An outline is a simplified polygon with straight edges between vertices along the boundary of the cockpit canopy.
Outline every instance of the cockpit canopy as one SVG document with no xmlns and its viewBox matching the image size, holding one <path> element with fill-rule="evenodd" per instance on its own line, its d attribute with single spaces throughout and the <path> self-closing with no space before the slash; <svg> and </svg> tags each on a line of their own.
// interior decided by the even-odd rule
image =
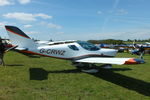
<svg viewBox="0 0 150 100">
<path fill-rule="evenodd" d="M 85 49 L 91 51 L 96 51 L 100 49 L 100 48 L 91 43 L 83 41 L 77 41 L 78 44 Z"/>
</svg>

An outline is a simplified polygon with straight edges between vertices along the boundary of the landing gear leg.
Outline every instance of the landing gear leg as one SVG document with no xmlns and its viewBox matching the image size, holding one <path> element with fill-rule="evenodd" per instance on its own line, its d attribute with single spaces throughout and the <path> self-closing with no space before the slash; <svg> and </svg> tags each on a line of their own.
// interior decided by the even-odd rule
<svg viewBox="0 0 150 100">
<path fill-rule="evenodd" d="M 102 68 L 107 69 L 111 69 L 112 67 L 112 65 L 110 64 L 105 64 L 101 66 Z"/>
<path fill-rule="evenodd" d="M 94 64 L 84 63 L 73 62 L 72 64 L 78 69 L 79 69 L 83 72 L 90 73 L 97 73 L 99 70 L 93 67 L 96 66 Z"/>
</svg>

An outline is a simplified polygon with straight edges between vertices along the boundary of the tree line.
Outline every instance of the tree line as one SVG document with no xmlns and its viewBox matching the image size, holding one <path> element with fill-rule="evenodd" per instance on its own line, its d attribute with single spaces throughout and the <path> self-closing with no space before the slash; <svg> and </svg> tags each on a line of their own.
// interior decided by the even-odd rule
<svg viewBox="0 0 150 100">
<path fill-rule="evenodd" d="M 141 40 L 139 39 L 135 39 L 133 40 L 129 39 L 126 41 L 130 42 L 134 42 L 132 41 L 139 42 L 150 42 L 150 38 L 148 39 Z"/>
<path fill-rule="evenodd" d="M 101 43 L 108 44 L 114 44 L 112 45 L 119 44 L 124 44 L 124 41 L 122 40 L 117 40 L 111 39 L 107 39 L 105 40 L 88 40 L 88 42 L 95 44 L 103 44 Z"/>
<path fill-rule="evenodd" d="M 120 40 L 110 39 L 106 39 L 104 40 L 88 40 L 88 42 L 95 44 L 103 44 L 101 43 L 106 44 L 114 44 L 112 45 L 118 44 L 118 45 L 122 44 L 126 44 L 126 42 L 130 42 L 133 43 L 133 41 L 138 42 L 150 42 L 150 39 L 141 40 L 139 39 L 140 40 L 135 39 L 133 40 L 129 39 L 126 41 Z"/>
</svg>

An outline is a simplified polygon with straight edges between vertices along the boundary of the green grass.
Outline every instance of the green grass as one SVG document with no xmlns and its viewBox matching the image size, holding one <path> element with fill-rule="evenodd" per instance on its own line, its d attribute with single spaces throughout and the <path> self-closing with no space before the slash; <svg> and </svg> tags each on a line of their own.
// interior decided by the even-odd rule
<svg viewBox="0 0 150 100">
<path fill-rule="evenodd" d="M 108 70 L 100 69 L 100 72 L 96 74 L 91 74 L 85 73 L 78 71 L 75 67 L 71 65 L 71 62 L 64 60 L 57 59 L 44 57 L 38 58 L 30 58 L 21 54 L 14 52 L 8 52 L 5 56 L 5 62 L 7 66 L 6 67 L 0 66 L 0 100 L 150 100 L 150 55 L 145 55 L 144 58 L 146 62 L 145 64 L 135 65 L 122 65 L 124 66 L 117 65 L 113 65 L 113 70 Z M 134 56 L 126 53 L 120 53 L 116 56 L 121 57 L 139 57 L 135 55 Z"/>
</svg>

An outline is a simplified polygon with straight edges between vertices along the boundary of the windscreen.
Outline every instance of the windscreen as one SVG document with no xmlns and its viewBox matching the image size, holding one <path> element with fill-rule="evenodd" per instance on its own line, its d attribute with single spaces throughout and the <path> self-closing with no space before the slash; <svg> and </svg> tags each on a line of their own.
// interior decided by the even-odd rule
<svg viewBox="0 0 150 100">
<path fill-rule="evenodd" d="M 85 49 L 91 51 L 96 51 L 100 49 L 100 48 L 91 43 L 90 43 L 83 41 L 77 41 L 78 44 Z"/>
</svg>

